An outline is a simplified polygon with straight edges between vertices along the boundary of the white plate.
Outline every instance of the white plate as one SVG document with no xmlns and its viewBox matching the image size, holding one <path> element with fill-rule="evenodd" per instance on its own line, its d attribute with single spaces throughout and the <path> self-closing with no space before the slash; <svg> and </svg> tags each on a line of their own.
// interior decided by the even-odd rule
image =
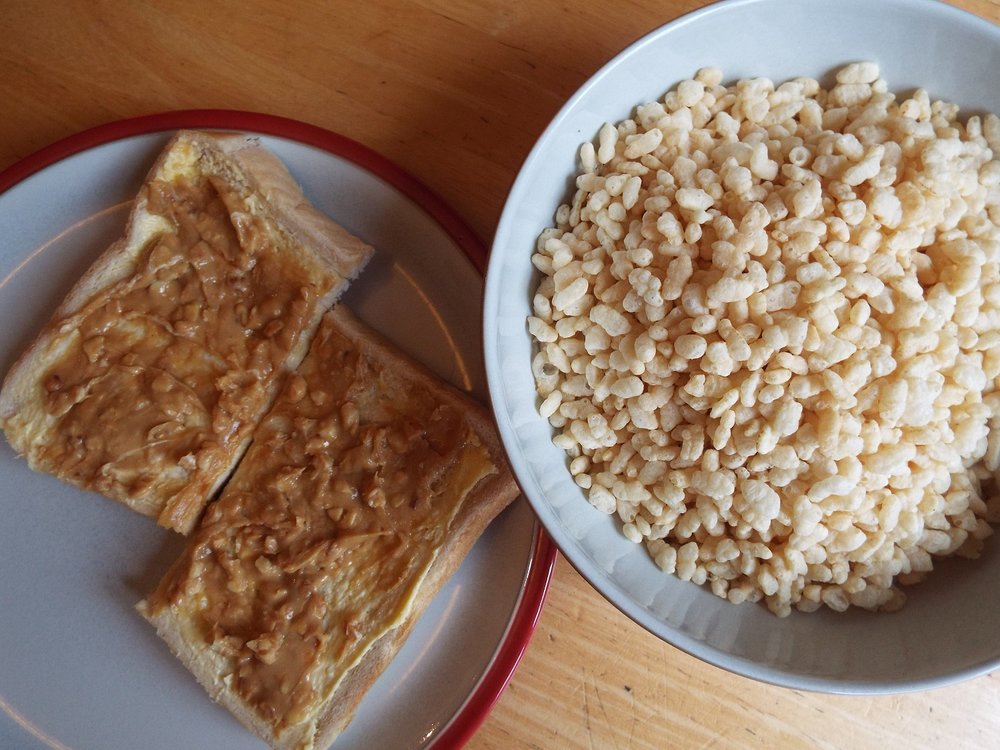
<svg viewBox="0 0 1000 750">
<path fill-rule="evenodd" d="M 538 280 L 530 260 L 539 233 L 553 223 L 556 207 L 570 197 L 580 143 L 594 139 L 602 124 L 629 118 L 637 105 L 657 99 L 702 66 L 721 67 L 727 82 L 760 75 L 778 81 L 804 75 L 829 80 L 831 71 L 851 61 L 876 60 L 891 90 L 904 93 L 922 85 L 933 96 L 961 104 L 965 115 L 983 109 L 1000 113 L 1000 28 L 942 3 L 923 0 L 736 0 L 708 6 L 652 32 L 612 59 L 570 98 L 535 144 L 511 190 L 495 236 L 487 278 L 484 319 L 487 370 L 497 422 L 521 486 L 557 545 L 582 575 L 623 612 L 659 637 L 713 664 L 758 679 L 801 689 L 864 693 L 926 689 L 1000 668 L 1000 537 L 988 540 L 983 559 L 947 561 L 919 586 L 908 588 L 909 602 L 900 613 L 877 615 L 861 611 L 800 613 L 778 620 L 762 606 L 729 604 L 706 589 L 661 573 L 643 547 L 625 540 L 616 521 L 591 508 L 566 469 L 566 455 L 551 443 L 552 429 L 537 413 L 535 385 L 529 365 L 533 349 L 525 324 Z"/>
<path fill-rule="evenodd" d="M 5 372 L 81 273 L 122 229 L 131 198 L 169 134 L 163 130 L 198 125 L 286 134 L 293 137 L 261 136 L 264 143 L 281 157 L 316 205 L 377 248 L 377 256 L 344 298 L 357 314 L 448 380 L 482 398 L 486 395 L 478 342 L 482 277 L 463 250 L 475 242 L 454 215 L 417 183 L 359 144 L 299 123 L 243 113 L 176 113 L 113 124 L 66 141 L 0 175 L 0 187 L 54 158 L 75 152 L 20 181 L 0 196 L 0 372 Z M 214 704 L 132 608 L 154 585 L 184 544 L 182 538 L 118 504 L 31 471 L 0 439 L 0 747 L 10 750 L 47 747 L 85 750 L 264 747 L 223 709 Z M 554 554 L 539 532 L 529 506 L 521 499 L 497 519 L 415 627 L 405 647 L 363 701 L 353 723 L 334 745 L 339 749 L 457 747 L 475 730 L 505 685 L 529 637 L 545 594 Z"/>
</svg>

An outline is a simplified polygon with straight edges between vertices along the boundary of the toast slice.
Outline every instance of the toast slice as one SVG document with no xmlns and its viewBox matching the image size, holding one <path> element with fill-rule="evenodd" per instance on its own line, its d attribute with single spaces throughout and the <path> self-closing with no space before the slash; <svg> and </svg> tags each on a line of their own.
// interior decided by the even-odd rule
<svg viewBox="0 0 1000 750">
<path fill-rule="evenodd" d="M 350 721 L 361 698 L 396 653 L 419 615 L 466 555 L 487 525 L 518 493 L 488 413 L 465 394 L 443 383 L 364 327 L 341 304 L 325 317 L 304 364 L 290 379 L 258 429 L 246 457 L 158 588 L 137 607 L 212 696 L 275 749 L 326 748 Z"/>
<path fill-rule="evenodd" d="M 366 263 L 373 249 L 312 207 L 281 162 L 254 139 L 242 135 L 181 131 L 170 141 L 150 171 L 131 210 L 124 236 L 109 247 L 79 280 L 32 345 L 11 368 L 0 391 L 0 424 L 12 446 L 38 471 L 50 473 L 85 489 L 97 491 L 186 534 L 193 528 L 204 507 L 235 467 L 286 374 L 300 363 L 320 319 Z"/>
</svg>

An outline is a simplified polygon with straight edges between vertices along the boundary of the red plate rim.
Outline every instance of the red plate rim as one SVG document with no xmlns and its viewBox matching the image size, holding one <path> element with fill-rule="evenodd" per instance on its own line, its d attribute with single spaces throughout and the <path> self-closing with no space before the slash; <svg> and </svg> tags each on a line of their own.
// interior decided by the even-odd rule
<svg viewBox="0 0 1000 750">
<path fill-rule="evenodd" d="M 423 209 L 453 239 L 481 274 L 485 273 L 488 257 L 487 248 L 461 217 L 428 187 L 404 170 L 372 149 L 347 137 L 326 129 L 290 118 L 250 111 L 218 109 L 193 109 L 164 112 L 128 118 L 99 125 L 59 140 L 21 159 L 0 172 L 0 194 L 39 171 L 65 158 L 94 147 L 132 136 L 188 128 L 228 129 L 282 137 L 310 145 L 352 162 L 389 183 Z M 557 549 L 537 521 L 534 548 L 516 610 L 504 637 L 491 662 L 467 700 L 429 745 L 436 750 L 456 750 L 465 745 L 485 720 L 510 681 L 532 637 L 545 601 L 557 557 Z"/>
</svg>

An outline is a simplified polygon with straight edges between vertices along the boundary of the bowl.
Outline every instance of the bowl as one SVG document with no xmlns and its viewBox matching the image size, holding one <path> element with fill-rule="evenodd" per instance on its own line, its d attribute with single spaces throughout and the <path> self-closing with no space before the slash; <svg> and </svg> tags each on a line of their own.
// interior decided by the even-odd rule
<svg viewBox="0 0 1000 750">
<path fill-rule="evenodd" d="M 731 604 L 703 588 L 661 572 L 644 548 L 625 539 L 618 521 L 592 508 L 569 474 L 566 454 L 552 444 L 553 430 L 539 414 L 531 365 L 533 345 L 525 323 L 538 278 L 530 260 L 538 234 L 553 223 L 556 208 L 571 196 L 579 145 L 594 139 L 602 123 L 627 119 L 636 105 L 654 100 L 705 65 L 722 68 L 727 83 L 743 77 L 765 76 L 777 82 L 805 75 L 828 81 L 832 71 L 851 61 L 874 60 L 894 93 L 926 88 L 932 97 L 959 103 L 964 113 L 1000 110 L 1000 28 L 953 7 L 927 0 L 835 0 L 734 0 L 705 7 L 651 32 L 614 57 L 570 98 L 535 144 L 512 186 L 496 232 L 487 276 L 484 309 L 484 345 L 489 387 L 499 430 L 521 487 L 543 524 L 569 562 L 617 608 L 656 636 L 707 662 L 748 677 L 791 688 L 838 693 L 873 694 L 923 690 L 979 675 L 1000 666 L 1000 537 L 989 539 L 979 560 L 945 560 L 919 585 L 907 587 L 907 606 L 895 613 L 874 613 L 853 608 L 841 614 L 825 609 L 778 618 L 760 604 Z"/>
</svg>

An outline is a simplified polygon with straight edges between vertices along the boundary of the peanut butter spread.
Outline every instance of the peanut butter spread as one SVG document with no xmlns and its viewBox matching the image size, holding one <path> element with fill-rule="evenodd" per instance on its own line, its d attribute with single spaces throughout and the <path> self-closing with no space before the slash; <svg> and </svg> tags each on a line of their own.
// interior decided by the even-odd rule
<svg viewBox="0 0 1000 750">
<path fill-rule="evenodd" d="M 330 287 L 319 288 L 324 278 L 307 268 L 291 253 L 277 250 L 272 229 L 264 227 L 235 191 L 207 176 L 194 181 L 179 176 L 171 181 L 154 180 L 144 188 L 149 212 L 163 218 L 165 229 L 143 247 L 131 274 L 94 295 L 78 313 L 58 323 L 57 345 L 63 353 L 42 378 L 49 416 L 49 435 L 33 459 L 36 465 L 84 487 L 118 498 L 131 498 L 138 510 L 159 516 L 162 524 L 179 528 L 192 523 L 214 485 L 231 464 L 234 446 L 245 440 L 268 400 L 276 377 L 307 326 L 318 300 Z"/>
<path fill-rule="evenodd" d="M 459 409 L 369 357 L 336 327 L 335 315 L 327 315 L 300 370 L 292 376 L 258 430 L 248 454 L 221 497 L 207 512 L 187 551 L 145 606 L 153 615 L 163 607 L 173 607 L 190 629 L 184 639 L 210 651 L 213 663 L 222 663 L 225 684 L 280 735 L 289 726 L 302 735 L 301 746 L 309 748 L 321 705 L 378 639 L 406 617 L 418 588 L 445 541 L 465 498 L 481 479 L 497 470 Z"/>
</svg>

